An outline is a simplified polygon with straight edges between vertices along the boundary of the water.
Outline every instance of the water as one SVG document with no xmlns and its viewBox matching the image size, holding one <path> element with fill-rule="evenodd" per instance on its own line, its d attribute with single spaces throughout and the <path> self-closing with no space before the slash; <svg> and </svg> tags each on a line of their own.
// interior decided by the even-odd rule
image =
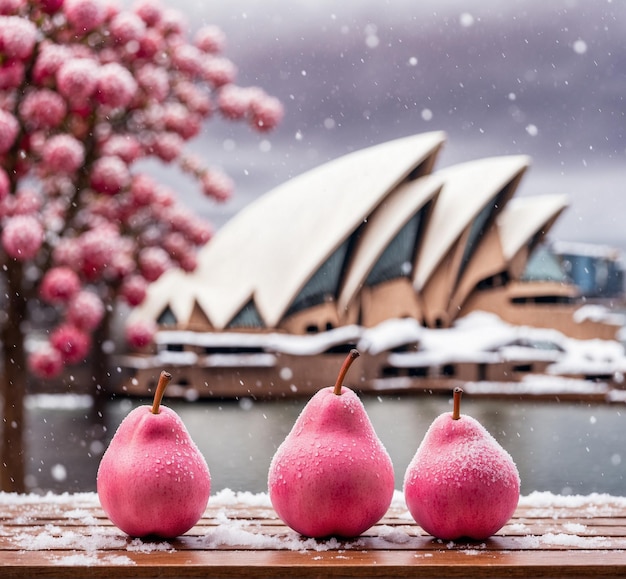
<svg viewBox="0 0 626 579">
<path fill-rule="evenodd" d="M 461 410 L 479 420 L 511 454 L 520 472 L 523 495 L 536 490 L 565 494 L 586 494 L 597 491 L 626 496 L 626 452 L 624 445 L 626 430 L 626 410 L 623 405 L 553 402 L 522 402 L 508 399 L 488 400 L 464 396 Z M 256 402 L 246 400 L 199 402 L 166 401 L 181 417 L 208 462 L 212 477 L 212 492 L 227 488 L 256 492 L 266 491 L 267 470 L 273 454 L 292 426 L 306 400 L 272 401 Z M 118 424 L 131 409 L 142 402 L 135 400 L 115 400 L 107 405 L 105 418 L 107 433 L 103 442 L 93 437 L 89 408 L 79 402 L 66 408 L 51 407 L 47 404 L 30 403 L 28 413 L 27 483 L 32 490 L 61 492 L 94 491 L 98 464 L 103 450 Z M 432 420 L 440 413 L 451 409 L 450 398 L 440 395 L 364 396 L 363 401 L 374 426 L 390 455 L 395 466 L 396 488 L 401 488 L 404 472 Z"/>
</svg>

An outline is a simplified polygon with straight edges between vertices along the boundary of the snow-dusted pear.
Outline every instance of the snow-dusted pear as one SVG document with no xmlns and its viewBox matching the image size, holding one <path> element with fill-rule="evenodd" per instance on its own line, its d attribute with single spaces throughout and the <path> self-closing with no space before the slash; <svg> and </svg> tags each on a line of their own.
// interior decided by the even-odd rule
<svg viewBox="0 0 626 579">
<path fill-rule="evenodd" d="M 291 431 L 275 453 L 270 466 L 268 480 L 269 495 L 273 506 L 279 517 L 292 529 L 305 536 L 319 538 L 330 536 L 356 537 L 378 522 L 389 509 L 394 490 L 394 474 L 391 459 L 377 436 L 361 401 L 352 390 L 343 386 L 343 381 L 350 365 L 359 355 L 358 350 L 352 350 L 343 364 L 334 387 L 323 388 L 314 395 L 303 409 Z"/>
<path fill-rule="evenodd" d="M 469 416 L 460 414 L 461 388 L 455 388 L 453 412 L 444 413 L 433 421 L 406 472 L 404 482 L 404 493 L 407 506 L 415 521 L 428 533 L 439 539 L 452 540 L 464 537 L 481 540 L 493 535 L 506 524 L 513 514 L 518 504 L 520 488 L 520 479 L 516 465 L 509 454 L 478 421 Z"/>
<path fill-rule="evenodd" d="M 164 538 L 173 538 L 184 533 L 196 524 L 203 514 L 209 499 L 211 480 L 207 463 L 190 436 L 180 417 L 171 409 L 161 405 L 161 399 L 172 376 L 162 371 L 152 406 L 143 405 L 131 411 L 122 421 L 102 458 L 97 475 L 97 491 L 103 510 L 115 525 L 130 536 L 137 537 L 152 535 Z"/>
</svg>

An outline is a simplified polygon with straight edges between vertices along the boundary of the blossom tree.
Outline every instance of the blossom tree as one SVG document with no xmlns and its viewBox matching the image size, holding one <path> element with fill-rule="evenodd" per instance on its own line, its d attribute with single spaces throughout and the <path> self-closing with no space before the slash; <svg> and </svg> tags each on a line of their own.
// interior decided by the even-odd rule
<svg viewBox="0 0 626 579">
<path fill-rule="evenodd" d="M 282 119 L 282 104 L 258 88 L 235 85 L 236 67 L 223 54 L 224 34 L 214 26 L 201 27 L 192 38 L 180 13 L 149 0 L 141 0 L 130 9 L 120 9 L 101 0 L 0 0 L 0 256 L 4 303 L 0 326 L 2 349 L 0 387 L 4 428 L 0 458 L 1 490 L 23 490 L 25 465 L 23 455 L 23 398 L 28 380 L 57 377 L 67 365 L 82 363 L 108 333 L 114 305 L 121 300 L 134 307 L 143 301 L 147 286 L 172 266 L 191 271 L 196 267 L 195 249 L 210 240 L 211 227 L 178 202 L 175 194 L 142 171 L 140 161 L 150 158 L 175 165 L 191 177 L 208 197 L 221 202 L 231 194 L 232 182 L 226 175 L 185 152 L 185 144 L 199 134 L 205 121 L 215 114 L 249 123 L 257 131 L 269 131 Z M 48 331 L 48 339 L 36 348 L 26 347 L 34 316 L 42 307 L 54 311 L 56 323 Z M 127 338 L 133 347 L 151 340 L 151 327 L 127 328 Z M 103 388 L 102 377 L 94 379 L 94 388 Z"/>
</svg>

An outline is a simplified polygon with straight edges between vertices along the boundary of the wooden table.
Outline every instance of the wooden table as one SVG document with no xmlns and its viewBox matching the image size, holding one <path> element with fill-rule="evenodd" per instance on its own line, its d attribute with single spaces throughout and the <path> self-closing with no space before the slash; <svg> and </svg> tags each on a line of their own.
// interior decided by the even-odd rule
<svg viewBox="0 0 626 579">
<path fill-rule="evenodd" d="M 170 541 L 131 539 L 112 526 L 101 509 L 96 494 L 90 493 L 38 496 L 0 493 L 0 577 L 353 577 L 626 577 L 626 498 L 595 495 L 584 497 L 563 497 L 546 493 L 534 493 L 522 499 L 513 519 L 495 536 L 483 542 L 442 542 L 427 536 L 411 519 L 398 492 L 386 517 L 362 537 L 353 541 L 341 542 L 334 539 L 319 541 L 303 538 L 284 526 L 274 513 L 266 496 L 224 491 L 212 496 L 205 514 L 197 526 L 180 538 Z"/>
</svg>

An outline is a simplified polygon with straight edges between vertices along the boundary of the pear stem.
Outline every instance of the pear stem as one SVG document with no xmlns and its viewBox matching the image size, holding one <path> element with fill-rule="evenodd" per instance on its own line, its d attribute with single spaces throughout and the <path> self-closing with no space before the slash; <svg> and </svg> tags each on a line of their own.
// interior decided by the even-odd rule
<svg viewBox="0 0 626 579">
<path fill-rule="evenodd" d="M 453 406 L 452 419 L 457 420 L 461 417 L 460 408 L 461 398 L 463 391 L 461 387 L 456 387 L 453 392 Z"/>
<path fill-rule="evenodd" d="M 344 361 L 337 378 L 334 388 L 334 395 L 341 395 L 341 392 L 344 379 L 352 363 L 356 358 L 360 356 L 359 351 L 355 349 L 351 349 L 348 355 Z"/>
<path fill-rule="evenodd" d="M 166 388 L 172 378 L 171 374 L 163 370 L 160 375 L 159 379 L 155 393 L 152 407 L 151 412 L 154 414 L 159 414 L 159 408 Z"/>
</svg>

